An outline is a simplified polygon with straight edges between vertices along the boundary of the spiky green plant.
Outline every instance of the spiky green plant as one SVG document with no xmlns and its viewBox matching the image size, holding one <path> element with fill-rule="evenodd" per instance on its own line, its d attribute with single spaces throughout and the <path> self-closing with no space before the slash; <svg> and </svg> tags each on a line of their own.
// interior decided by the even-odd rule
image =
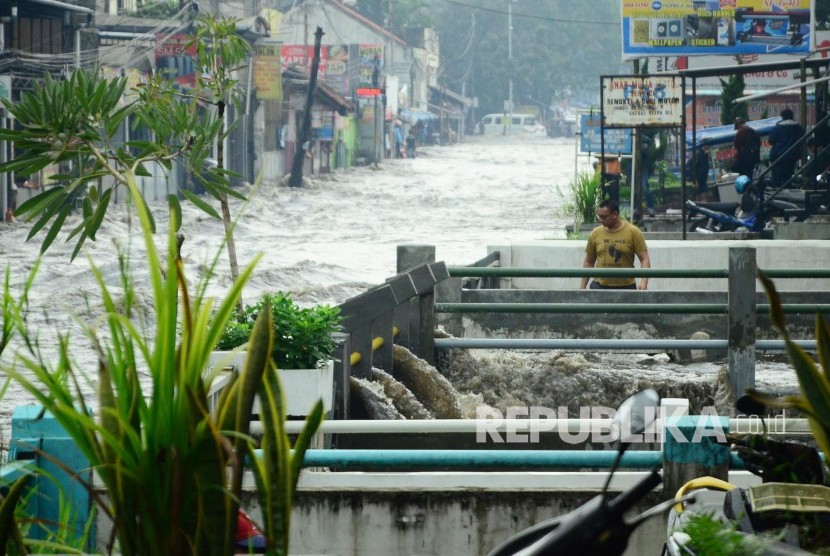
<svg viewBox="0 0 830 556">
<path fill-rule="evenodd" d="M 261 484 L 261 494 L 273 510 L 268 518 L 283 525 L 265 529 L 273 535 L 286 535 L 293 488 L 307 442 L 297 444 L 294 454 L 287 450 L 276 375 L 269 358 L 274 336 L 270 310 L 261 312 L 252 332 L 245 369 L 221 398 L 215 418 L 207 411 L 206 395 L 208 356 L 233 312 L 243 286 L 253 272 L 253 264 L 244 270 L 218 305 L 204 295 L 204 283 L 192 296 L 186 280 L 176 238 L 179 211 L 175 198 L 171 198 L 171 223 L 164 266 L 154 246 L 150 215 L 139 194 L 134 197 L 147 256 L 143 263 L 149 274 L 156 320 L 153 332 L 143 331 L 134 312 L 136 302 L 135 289 L 126 256 L 121 256 L 121 299 L 117 297 L 98 268 L 92 268 L 102 296 L 108 340 L 90 326 L 86 329 L 98 357 L 98 409 L 94 417 L 80 386 L 85 377 L 69 357 L 69 336 L 59 336 L 59 355 L 54 361 L 40 352 L 22 318 L 14 323 L 27 348 L 17 353 L 14 363 L 2 367 L 57 419 L 87 458 L 107 490 L 107 500 L 96 497 L 99 506 L 112 520 L 115 528 L 107 550 L 127 554 L 232 554 L 243 466 L 253 447 L 248 431 L 253 401 L 257 392 L 269 399 L 272 411 L 265 423 L 265 438 L 281 447 L 273 460 L 262 464 L 268 471 Z M 271 553 L 282 554 L 288 538 L 271 536 L 268 540 Z M 309 418 L 305 438 L 313 434 L 322 417 L 321 405 Z M 138 379 L 141 368 L 149 374 L 151 384 L 143 388 Z M 135 179 L 127 176 L 129 188 L 136 188 Z M 283 498 L 275 505 L 275 492 Z"/>
<path fill-rule="evenodd" d="M 577 175 L 575 179 L 569 182 L 567 186 L 567 190 L 563 191 L 558 187 L 559 193 L 567 201 L 563 211 L 574 217 L 576 224 L 595 222 L 595 212 L 599 204 L 601 192 L 601 179 L 599 174 L 595 172 L 584 172 Z"/>
<path fill-rule="evenodd" d="M 815 315 L 815 333 L 818 349 L 818 363 L 806 352 L 791 339 L 787 330 L 780 298 L 772 281 L 761 272 L 759 277 L 766 291 L 770 304 L 770 314 L 772 323 L 779 331 L 784 339 L 790 360 L 796 372 L 800 387 L 800 394 L 776 398 L 752 390 L 751 393 L 755 398 L 772 407 L 797 409 L 806 413 L 813 436 L 826 461 L 830 461 L 830 328 L 820 314 Z"/>
</svg>

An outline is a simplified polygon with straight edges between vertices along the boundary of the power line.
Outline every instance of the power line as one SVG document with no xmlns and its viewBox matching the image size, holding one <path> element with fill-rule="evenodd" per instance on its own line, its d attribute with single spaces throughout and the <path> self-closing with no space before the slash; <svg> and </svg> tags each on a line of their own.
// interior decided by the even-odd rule
<svg viewBox="0 0 830 556">
<path fill-rule="evenodd" d="M 589 24 L 596 25 L 604 25 L 618 27 L 620 23 L 606 20 L 601 21 L 587 20 L 577 20 L 551 17 L 534 14 L 525 14 L 512 11 L 512 17 L 522 17 L 532 19 L 565 23 Z M 469 4 L 455 0 L 442 0 L 442 1 L 455 5 L 503 15 L 507 15 L 507 12 L 502 10 Z"/>
</svg>

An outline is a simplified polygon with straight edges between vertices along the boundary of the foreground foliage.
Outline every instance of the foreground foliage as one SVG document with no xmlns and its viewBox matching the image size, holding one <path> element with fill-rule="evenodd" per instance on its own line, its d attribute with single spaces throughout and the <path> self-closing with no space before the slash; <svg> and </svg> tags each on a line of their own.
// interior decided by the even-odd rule
<svg viewBox="0 0 830 556">
<path fill-rule="evenodd" d="M 204 295 L 204 283 L 191 295 L 178 251 L 176 210 L 171 209 L 171 221 L 164 266 L 154 246 L 149 212 L 138 195 L 136 201 L 152 293 L 155 330 L 144 329 L 139 313 L 136 290 L 126 254 L 121 255 L 120 297 L 93 265 L 93 270 L 103 298 L 105 335 L 92 324 L 85 329 L 97 355 L 98 410 L 93 413 L 81 387 L 88 379 L 69 357 L 69 336 L 59 337 L 59 357 L 54 361 L 40 352 L 35 336 L 26 328 L 25 311 L 4 311 L 4 338 L 8 317 L 26 345 L 9 364 L 4 358 L 2 368 L 52 413 L 89 460 L 107 491 L 107 500 L 96 497 L 97 506 L 112 519 L 114 527 L 107 551 L 125 554 L 232 554 L 245 458 L 251 457 L 256 444 L 248 435 L 253 399 L 258 393 L 264 400 L 264 436 L 261 444 L 269 457 L 254 463 L 271 554 L 287 554 L 291 501 L 304 452 L 322 418 L 322 405 L 318 401 L 292 453 L 283 426 L 284 418 L 282 395 L 270 355 L 274 340 L 271 310 L 261 311 L 252 329 L 245 371 L 235 378 L 221 398 L 215 416 L 207 411 L 206 392 L 211 377 L 205 376 L 210 351 L 217 342 L 254 267 L 248 266 L 218 305 Z M 140 377 L 145 369 L 151 385 L 142 387 Z M 7 289 L 3 306 L 15 308 Z"/>
<path fill-rule="evenodd" d="M 335 346 L 331 335 L 339 330 L 340 317 L 338 308 L 325 305 L 301 308 L 291 298 L 289 293 L 278 292 L 264 297 L 254 304 L 246 306 L 243 312 L 234 314 L 228 323 L 217 346 L 218 350 L 231 350 L 248 342 L 252 329 L 259 315 L 265 310 L 270 310 L 273 317 L 275 340 L 272 351 L 272 358 L 277 367 L 285 369 L 314 369 L 320 363 L 329 359 Z"/>
</svg>

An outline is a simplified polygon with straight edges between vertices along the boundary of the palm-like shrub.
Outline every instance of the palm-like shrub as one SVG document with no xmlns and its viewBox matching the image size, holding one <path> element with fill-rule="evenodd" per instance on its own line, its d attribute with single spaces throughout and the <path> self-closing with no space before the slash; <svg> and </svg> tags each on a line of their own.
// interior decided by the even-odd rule
<svg viewBox="0 0 830 556">
<path fill-rule="evenodd" d="M 568 185 L 566 192 L 559 189 L 559 193 L 566 201 L 563 211 L 574 218 L 576 224 L 594 222 L 596 210 L 600 201 L 601 193 L 601 178 L 598 172 L 584 172 L 577 175 Z"/>
</svg>

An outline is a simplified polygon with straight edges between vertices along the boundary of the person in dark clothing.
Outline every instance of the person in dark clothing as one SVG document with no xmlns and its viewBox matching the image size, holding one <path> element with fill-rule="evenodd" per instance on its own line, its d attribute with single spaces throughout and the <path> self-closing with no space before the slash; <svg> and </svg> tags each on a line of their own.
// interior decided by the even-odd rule
<svg viewBox="0 0 830 556">
<path fill-rule="evenodd" d="M 780 187 L 793 175 L 796 163 L 800 160 L 802 153 L 802 145 L 795 146 L 805 133 L 803 127 L 794 120 L 794 114 L 788 107 L 781 111 L 781 119 L 775 126 L 770 135 L 769 140 L 772 147 L 770 153 L 770 161 L 772 165 L 772 178 L 774 187 Z"/>
<path fill-rule="evenodd" d="M 732 170 L 740 175 L 746 175 L 752 179 L 756 165 L 760 162 L 760 137 L 758 133 L 746 124 L 746 120 L 741 117 L 736 117 L 735 124 L 736 134 L 734 140 L 734 145 L 736 152 L 735 158 L 733 163 Z"/>
<path fill-rule="evenodd" d="M 405 140 L 406 144 L 407 158 L 416 158 L 416 152 L 417 140 L 415 128 L 411 128 Z"/>
<path fill-rule="evenodd" d="M 696 196 L 696 201 L 707 201 L 711 200 L 711 195 L 708 188 L 708 181 L 710 168 L 709 153 L 709 145 L 704 145 L 699 149 L 695 150 L 691 157 L 689 164 L 689 173 L 696 186 L 697 191 Z"/>
</svg>

